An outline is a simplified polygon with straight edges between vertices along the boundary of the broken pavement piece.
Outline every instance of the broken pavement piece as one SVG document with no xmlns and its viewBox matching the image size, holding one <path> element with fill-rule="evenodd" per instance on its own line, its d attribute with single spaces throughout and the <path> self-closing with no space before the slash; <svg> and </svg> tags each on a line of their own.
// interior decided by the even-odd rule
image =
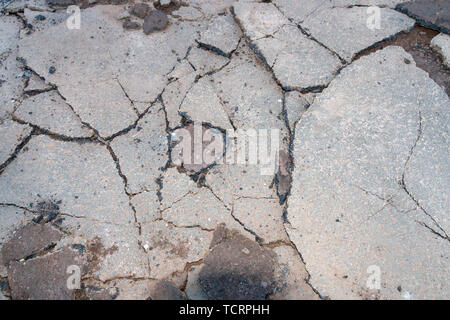
<svg viewBox="0 0 450 320">
<path fill-rule="evenodd" d="M 148 248 L 147 252 L 150 270 L 150 277 L 161 279 L 168 277 L 175 272 L 179 272 L 184 270 L 186 264 L 198 261 L 204 257 L 207 251 L 212 238 L 212 232 L 204 231 L 197 227 L 185 228 L 178 228 L 161 220 L 148 224 L 142 225 L 142 245 Z"/>
<path fill-rule="evenodd" d="M 151 9 L 149 5 L 145 3 L 136 3 L 130 10 L 130 14 L 131 14 L 139 18 L 144 19 L 147 15 Z"/>
<path fill-rule="evenodd" d="M 299 29 L 283 16 L 272 3 L 242 3 L 238 2 L 233 7 L 236 20 L 249 40 L 251 47 L 262 60 L 268 69 L 272 70 L 275 77 L 284 88 L 305 90 L 325 86 L 330 82 L 341 65 L 339 58 L 328 50 L 302 33 Z"/>
<path fill-rule="evenodd" d="M 447 0 L 415 0 L 410 2 L 400 3 L 396 8 L 397 10 L 406 14 L 414 18 L 417 22 L 425 27 L 433 29 L 443 33 L 450 34 L 450 2 Z"/>
<path fill-rule="evenodd" d="M 34 73 L 31 73 L 28 78 L 24 92 L 24 94 L 31 95 L 38 93 L 40 93 L 52 89 L 51 85 L 46 84 L 44 80 Z"/>
<path fill-rule="evenodd" d="M 328 296 L 332 299 L 347 298 L 364 298 L 366 294 L 367 268 L 372 265 L 380 266 L 384 280 L 378 296 L 382 299 L 398 299 L 403 297 L 397 288 L 400 283 L 415 299 L 429 299 L 448 296 L 447 278 L 448 274 L 448 242 L 449 224 L 445 214 L 449 205 L 448 192 L 448 152 L 443 134 L 447 130 L 450 101 L 442 88 L 432 81 L 426 73 L 415 66 L 413 58 L 400 47 L 391 46 L 357 60 L 343 71 L 315 101 L 296 126 L 294 145 L 295 166 L 291 194 L 288 203 L 286 228 L 291 239 L 301 254 L 311 276 L 309 282 L 323 296 Z"/>
<path fill-rule="evenodd" d="M 259 199 L 245 198 L 240 198 L 235 200 L 233 206 L 233 216 L 241 222 L 245 227 L 253 232 L 267 244 L 268 243 L 279 241 L 287 241 L 288 239 L 283 224 L 283 209 L 279 203 L 279 199 L 267 199 L 263 198 Z"/>
<path fill-rule="evenodd" d="M 20 206 L 28 207 L 30 203 L 40 203 L 43 198 L 63 200 L 59 206 L 61 212 L 66 214 L 119 224 L 124 224 L 134 221 L 133 213 L 128 203 L 129 199 L 124 190 L 123 181 L 119 175 L 114 161 L 106 147 L 96 143 L 88 143 L 80 144 L 76 142 L 61 141 L 55 140 L 47 136 L 41 135 L 32 138 L 17 156 L 17 158 L 7 166 L 0 176 L 0 203 L 13 203 Z"/>
<path fill-rule="evenodd" d="M 168 168 L 163 174 L 160 183 L 161 211 L 171 207 L 175 203 L 181 200 L 185 196 L 189 193 L 193 193 L 197 188 L 196 183 L 187 175 L 183 173 L 178 172 L 177 168 Z"/>
<path fill-rule="evenodd" d="M 167 15 L 163 12 L 159 10 L 151 10 L 145 17 L 143 25 L 143 30 L 146 35 L 147 33 L 147 35 L 156 31 L 160 31 L 165 29 L 168 24 L 168 20 Z"/>
<path fill-rule="evenodd" d="M 202 187 L 194 193 L 188 194 L 178 201 L 172 204 L 172 206 L 162 212 L 162 216 L 165 221 L 172 223 L 178 227 L 193 227 L 197 226 L 203 229 L 214 230 L 220 223 L 225 223 L 227 227 L 244 231 L 240 224 L 233 219 L 231 211 L 221 202 L 215 197 L 209 189 Z"/>
<path fill-rule="evenodd" d="M 12 261 L 8 268 L 8 279 L 12 298 L 19 300 L 70 300 L 74 291 L 68 288 L 68 279 L 69 275 L 66 270 L 79 270 L 81 277 L 84 273 L 84 269 L 86 265 L 86 258 L 74 250 L 67 247 L 64 247 L 57 251 L 22 262 Z M 67 269 L 73 265 L 72 269 Z"/>
<path fill-rule="evenodd" d="M 209 77 L 203 77 L 195 83 L 191 89 L 189 90 L 180 106 L 179 112 L 187 115 L 189 119 L 195 122 L 203 122 L 222 129 L 233 129 L 226 112 L 226 108 L 221 102 Z"/>
<path fill-rule="evenodd" d="M 195 68 L 195 72 L 199 74 L 199 76 L 203 77 L 208 74 L 213 73 L 219 70 L 229 63 L 230 60 L 220 55 L 214 53 L 204 48 L 193 47 L 189 52 L 189 54 L 186 59 L 192 65 L 190 66 Z"/>
<path fill-rule="evenodd" d="M 384 40 L 389 39 L 401 32 L 407 32 L 411 30 L 415 24 L 414 20 L 394 10 L 387 8 L 379 8 L 381 20 L 379 30 L 375 25 L 372 30 L 368 24 L 368 15 L 366 7 L 353 7 L 351 8 L 331 8 L 321 10 L 305 20 L 301 25 L 304 30 L 322 44 L 337 54 L 346 61 L 349 62 L 360 52 Z"/>
<path fill-rule="evenodd" d="M 301 118 L 304 113 L 310 105 L 310 103 L 307 97 L 296 91 L 286 92 L 285 100 L 285 104 L 286 114 L 291 132 L 294 132 L 295 126 L 296 124 Z"/>
<path fill-rule="evenodd" d="M 119 278 L 142 278 L 149 277 L 149 267 L 145 252 L 140 245 L 139 227 L 134 223 L 122 224 L 117 224 L 105 222 L 99 222 L 88 219 L 79 219 L 66 216 L 60 226 L 71 233 L 62 242 L 72 245 L 70 247 L 81 248 L 77 251 L 86 252 L 88 258 L 87 273 L 89 276 L 103 282 Z"/>
<path fill-rule="evenodd" d="M 208 255 L 204 258 L 204 264 L 199 275 L 199 282 L 205 293 L 210 299 L 223 300 L 264 300 L 266 296 L 272 292 L 275 282 L 274 272 L 275 264 L 275 256 L 273 252 L 260 246 L 255 242 L 241 235 L 236 231 L 231 231 L 220 225 L 214 233 L 214 239 L 211 245 L 211 250 Z"/>
<path fill-rule="evenodd" d="M 80 120 L 56 91 L 48 91 L 24 99 L 14 113 L 14 116 L 24 122 L 37 126 L 42 129 L 53 133 L 72 138 L 89 137 L 93 135 L 93 133 L 89 128 L 82 124 Z"/>
<path fill-rule="evenodd" d="M 23 209 L 18 208 L 14 206 L 0 206 L 0 215 L 2 223 L 0 225 L 0 279 L 7 276 L 6 267 L 8 258 L 4 259 L 1 252 L 3 251 L 2 246 L 7 242 L 14 236 L 14 232 L 22 228 L 26 225 L 32 221 L 33 215 L 32 213 Z"/>
<path fill-rule="evenodd" d="M 239 41 L 241 37 L 241 31 L 234 21 L 232 15 L 228 13 L 228 14 L 216 17 L 200 35 L 199 43 L 209 49 L 225 56 L 230 57 L 231 53 L 236 49 Z"/>
<path fill-rule="evenodd" d="M 167 153 L 168 145 L 164 112 L 159 103 L 155 103 L 144 117 L 139 120 L 135 127 L 125 134 L 117 137 L 112 141 L 110 145 L 118 159 L 122 172 L 127 178 L 127 190 L 131 193 L 136 193 L 141 192 L 154 185 L 154 181 L 160 174 L 161 170 L 165 165 L 167 161 Z"/>
<path fill-rule="evenodd" d="M 268 297 L 272 300 L 316 300 L 320 298 L 306 281 L 309 277 L 304 263 L 303 263 L 299 254 L 293 247 L 284 245 L 273 248 L 273 250 L 276 254 L 277 260 L 277 265 L 275 273 L 276 285 L 274 292 Z"/>
<path fill-rule="evenodd" d="M 60 231 L 48 224 L 37 224 L 32 222 L 16 230 L 13 234 L 12 238 L 7 241 L 1 248 L 2 259 L 4 264 L 8 264 L 12 261 L 16 261 L 27 258 L 37 253 L 42 250 L 44 250 L 53 245 L 60 240 L 63 235 Z"/>
<path fill-rule="evenodd" d="M 432 48 L 434 49 L 441 54 L 444 63 L 449 69 L 450 67 L 450 36 L 442 33 L 432 39 L 431 44 Z"/>
</svg>

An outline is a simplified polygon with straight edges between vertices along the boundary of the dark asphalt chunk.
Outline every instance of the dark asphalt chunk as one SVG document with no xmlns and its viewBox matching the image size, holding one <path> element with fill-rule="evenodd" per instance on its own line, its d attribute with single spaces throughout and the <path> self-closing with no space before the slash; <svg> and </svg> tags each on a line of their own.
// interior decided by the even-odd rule
<svg viewBox="0 0 450 320">
<path fill-rule="evenodd" d="M 167 280 L 160 280 L 162 281 L 158 281 L 152 285 L 151 284 L 150 293 L 150 298 L 153 300 L 186 300 L 186 298 L 182 292 L 177 288 L 171 282 Z"/>
<path fill-rule="evenodd" d="M 67 271 L 69 266 L 78 266 L 80 271 L 80 277 L 85 269 L 85 258 L 76 251 L 67 247 L 65 247 L 58 251 L 26 261 L 20 262 L 15 261 L 11 262 L 8 268 L 8 278 L 12 298 L 21 300 L 30 299 L 34 300 L 39 299 L 52 299 L 56 300 L 71 299 L 73 290 L 68 288 L 67 283 L 69 278 L 72 274 Z"/>
<path fill-rule="evenodd" d="M 54 244 L 61 239 L 63 234 L 61 232 L 50 225 L 46 224 L 42 225 L 41 224 L 29 223 L 16 231 L 11 239 L 2 246 L 1 253 L 3 258 L 3 262 L 6 264 L 14 260 L 24 259 Z"/>
<path fill-rule="evenodd" d="M 167 26 L 168 24 L 168 20 L 167 16 L 164 12 L 157 10 L 153 10 L 148 13 L 148 14 L 144 19 L 143 30 L 145 34 L 149 34 L 153 32 L 158 31 L 164 30 Z"/>
<path fill-rule="evenodd" d="M 140 28 L 141 27 L 140 24 L 134 21 L 127 20 L 123 22 L 123 28 L 129 30 L 135 30 Z"/>
<path fill-rule="evenodd" d="M 413 1 L 399 4 L 396 8 L 397 10 L 406 14 L 415 19 L 420 25 L 445 33 L 450 34 L 450 0 L 417 0 Z"/>
<path fill-rule="evenodd" d="M 147 4 L 143 3 L 138 3 L 131 8 L 130 13 L 131 14 L 139 18 L 144 19 L 147 15 L 150 10 L 150 8 Z"/>
<path fill-rule="evenodd" d="M 199 276 L 199 283 L 209 298 L 221 300 L 227 299 L 236 300 L 256 300 L 265 299 L 274 290 L 275 282 L 274 272 L 276 267 L 276 263 L 275 254 L 271 250 L 261 247 L 255 242 L 245 237 L 236 231 L 232 231 L 225 228 L 223 224 L 216 229 L 211 245 L 211 251 L 204 260 L 204 264 Z"/>
</svg>

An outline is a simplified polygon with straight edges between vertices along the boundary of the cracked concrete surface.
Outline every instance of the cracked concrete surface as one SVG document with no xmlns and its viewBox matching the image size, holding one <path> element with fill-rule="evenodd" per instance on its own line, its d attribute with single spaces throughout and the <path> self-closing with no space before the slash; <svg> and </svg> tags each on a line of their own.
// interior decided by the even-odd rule
<svg viewBox="0 0 450 320">
<path fill-rule="evenodd" d="M 82 6 L 80 30 L 66 27 L 68 1 L 15 0 L 1 3 L 0 35 L 0 299 L 347 299 L 449 299 L 449 257 L 449 108 L 448 87 L 441 87 L 399 46 L 383 45 L 427 21 L 439 26 L 441 22 L 420 0 L 409 11 L 398 6 L 403 0 L 225 0 L 197 0 L 164 6 L 157 1 L 147 1 L 148 7 L 131 0 L 112 6 L 103 1 Z M 279 137 L 277 171 L 262 175 L 263 164 L 229 162 L 250 143 L 239 144 L 237 133 L 250 129 L 278 129 Z M 214 132 L 225 142 L 211 163 L 178 163 L 181 130 L 196 134 L 192 124 L 202 122 L 201 133 Z M 444 26 L 430 46 L 439 53 L 442 74 L 448 72 L 448 38 Z M 381 29 L 371 30 L 366 25 L 369 6 L 380 6 Z M 150 12 L 168 23 L 162 29 L 145 32 L 141 27 Z M 68 288 L 66 268 L 73 265 L 80 267 L 80 287 Z M 368 266 L 380 268 L 380 288 L 368 287 Z M 124 21 L 138 23 L 137 29 L 124 28 Z M 206 139 L 199 144 L 201 153 L 207 149 Z"/>
</svg>

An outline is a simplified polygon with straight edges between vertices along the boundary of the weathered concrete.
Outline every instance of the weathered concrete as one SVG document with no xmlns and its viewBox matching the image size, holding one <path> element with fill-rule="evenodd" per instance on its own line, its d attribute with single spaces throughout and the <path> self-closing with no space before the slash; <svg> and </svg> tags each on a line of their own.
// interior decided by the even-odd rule
<svg viewBox="0 0 450 320">
<path fill-rule="evenodd" d="M 186 22 L 174 24 L 163 32 L 155 33 L 149 36 L 138 32 L 130 36 L 122 30 L 122 23 L 115 18 L 121 10 L 118 6 L 97 6 L 83 11 L 83 32 L 68 29 L 64 24 L 57 25 L 23 39 L 20 44 L 20 55 L 25 58 L 28 66 L 49 82 L 58 86 L 59 90 L 83 121 L 91 124 L 103 136 L 109 136 L 131 125 L 137 118 L 132 107 L 132 101 L 151 102 L 160 94 L 167 82 L 166 76 L 176 64 L 177 57 L 184 56 L 189 45 L 193 43 L 196 36 L 193 23 Z M 47 71 L 52 67 L 56 69 L 52 74 Z M 49 43 L 43 48 L 39 43 Z M 80 56 L 92 58 L 80 60 Z M 106 123 L 104 119 L 111 119 Z"/>
<path fill-rule="evenodd" d="M 240 38 L 241 38 L 241 31 L 237 25 L 234 22 L 231 13 L 223 16 L 219 16 L 210 23 L 205 31 L 201 33 L 200 38 L 198 42 L 210 49 L 215 50 L 220 50 L 219 53 L 228 56 L 236 49 Z"/>
<path fill-rule="evenodd" d="M 442 55 L 442 58 L 445 65 L 449 68 L 450 68 L 450 36 L 443 34 L 439 34 L 439 35 L 432 39 L 431 44 L 432 47 Z"/>
<path fill-rule="evenodd" d="M 233 205 L 233 215 L 250 230 L 256 233 L 265 243 L 269 243 L 279 241 L 287 241 L 287 238 L 285 230 L 283 226 L 283 212 L 278 199 L 266 199 L 238 198 Z"/>
<path fill-rule="evenodd" d="M 233 128 L 228 118 L 225 107 L 220 100 L 211 82 L 211 79 L 204 77 L 194 84 L 185 97 L 180 107 L 179 112 L 185 113 L 192 121 L 201 121 L 223 129 L 231 129 Z"/>
<path fill-rule="evenodd" d="M 301 118 L 304 113 L 310 105 L 313 99 L 309 96 L 303 95 L 296 91 L 286 93 L 285 107 L 289 125 L 291 132 L 293 132 L 296 124 Z"/>
<path fill-rule="evenodd" d="M 151 284 L 150 287 L 150 296 L 152 300 L 185 300 L 186 298 L 184 294 L 169 281 L 167 280 L 162 280 Z"/>
<path fill-rule="evenodd" d="M 414 26 L 415 21 L 407 16 L 388 8 L 380 8 L 380 29 L 370 29 L 368 25 L 368 20 L 370 15 L 365 7 L 353 7 L 351 8 L 336 8 L 324 9 L 309 17 L 301 24 L 305 31 L 312 35 L 315 39 L 337 54 L 348 62 L 358 53 L 365 49 L 370 47 L 379 42 L 389 38 L 401 32 L 409 31 Z"/>
<path fill-rule="evenodd" d="M 28 123 L 50 132 L 68 137 L 76 138 L 83 137 L 89 137 L 93 135 L 93 133 L 89 128 L 82 124 L 80 120 L 70 107 L 63 100 L 56 91 L 49 91 L 33 96 L 27 98 L 23 100 L 14 113 L 14 116 L 23 122 Z"/>
<path fill-rule="evenodd" d="M 195 227 L 185 228 L 177 228 L 163 221 L 157 221 L 150 224 L 146 224 L 142 226 L 142 242 L 143 246 L 148 248 L 147 252 L 150 270 L 150 277 L 155 278 L 162 279 L 169 276 L 175 272 L 183 271 L 187 263 L 198 261 L 204 257 L 207 251 L 212 238 L 212 233 Z"/>
<path fill-rule="evenodd" d="M 133 224 L 119 224 L 99 222 L 89 219 L 81 219 L 69 217 L 65 217 L 61 225 L 65 229 L 71 233 L 71 236 L 65 239 L 63 243 L 71 244 L 76 243 L 83 245 L 85 251 L 88 257 L 87 273 L 93 278 L 103 282 L 119 278 L 144 278 L 149 277 L 149 265 L 144 250 L 140 245 L 140 233 L 138 227 Z"/>
<path fill-rule="evenodd" d="M 276 255 L 277 261 L 277 267 L 275 273 L 275 277 L 277 284 L 274 292 L 270 295 L 270 299 L 277 300 L 316 300 L 320 298 L 318 296 L 308 284 L 307 281 L 309 277 L 304 264 L 301 260 L 297 251 L 291 247 L 287 246 L 280 246 L 273 249 Z"/>
<path fill-rule="evenodd" d="M 0 165 L 4 163 L 12 156 L 16 149 L 18 145 L 24 141 L 28 137 L 32 130 L 32 128 L 27 125 L 23 125 L 13 121 L 10 119 L 0 120 L 0 134 L 1 138 L 0 149 Z"/>
<path fill-rule="evenodd" d="M 344 70 L 316 100 L 297 125 L 294 146 L 295 169 L 288 211 L 288 233 L 302 255 L 311 276 L 310 283 L 324 296 L 335 298 L 367 298 L 374 294 L 380 298 L 402 298 L 406 291 L 414 298 L 434 298 L 447 296 L 446 280 L 448 276 L 448 238 L 449 226 L 445 211 L 448 206 L 448 154 L 445 141 L 448 128 L 448 113 L 449 101 L 444 91 L 431 80 L 426 73 L 415 67 L 411 56 L 398 47 L 389 47 L 362 58 Z M 369 276 L 367 268 L 376 264 L 381 270 L 381 289 L 372 292 L 365 286 Z M 404 292 L 396 290 L 400 285 Z"/>
<path fill-rule="evenodd" d="M 272 69 L 279 82 L 286 88 L 308 89 L 327 85 L 341 64 L 338 58 L 326 49 L 305 35 L 283 15 L 272 3 L 238 3 L 233 6 L 235 16 L 256 52 L 261 57 L 268 68 Z"/>
<path fill-rule="evenodd" d="M 25 82 L 22 76 L 22 71 L 20 68 L 20 64 L 17 60 L 17 45 L 19 38 L 19 32 L 21 24 L 18 18 L 11 16 L 3 16 L 0 20 L 0 30 L 2 37 L 0 40 L 0 120 L 7 118 L 14 109 L 21 95 Z"/>
<path fill-rule="evenodd" d="M 141 192 L 153 186 L 156 178 L 160 175 L 161 169 L 167 161 L 167 155 L 168 145 L 164 112 L 160 104 L 157 103 L 151 106 L 150 110 L 143 118 L 139 120 L 135 128 L 134 128 L 127 133 L 116 138 L 111 143 L 111 147 L 118 159 L 122 172 L 127 178 L 127 190 L 131 193 L 136 193 Z"/>
<path fill-rule="evenodd" d="M 390 10 L 403 0 L 272 0 L 210 0 L 137 2 L 101 0 L 82 3 L 80 29 L 68 29 L 66 7 L 79 0 L 51 0 L 20 1 L 9 3 L 0 19 L 0 128 L 0 299 L 161 299 L 178 298 L 201 299 L 244 298 L 252 299 L 385 298 L 445 298 L 448 294 L 448 179 L 448 106 L 446 70 L 429 44 L 436 31 L 419 27 L 380 46 L 384 50 L 366 49 L 409 28 L 413 22 L 404 14 Z M 193 122 L 202 122 L 201 134 L 214 133 L 225 145 L 216 147 L 214 157 L 197 163 L 180 162 L 180 136 L 186 128 L 193 138 Z M 279 136 L 277 150 L 270 138 L 273 166 L 254 161 L 249 135 L 267 132 Z M 81 289 L 67 290 L 67 263 L 81 266 Z M 373 291 L 367 287 L 368 265 L 380 266 L 382 288 Z M 371 31 L 365 24 L 371 5 L 381 6 L 381 29 Z M 207 136 L 200 149 L 202 154 L 212 145 Z M 400 49 L 388 45 L 401 44 L 415 59 Z M 438 49 L 440 36 L 431 44 Z"/>
<path fill-rule="evenodd" d="M 13 203 L 25 207 L 47 200 L 61 201 L 60 211 L 66 214 L 117 223 L 128 223 L 133 220 L 133 214 L 128 203 L 128 199 L 123 189 L 123 183 L 116 169 L 113 159 L 105 147 L 97 144 L 79 144 L 75 142 L 65 142 L 57 141 L 45 136 L 39 136 L 33 138 L 19 154 L 16 160 L 11 163 L 0 176 L 0 203 Z"/>
<path fill-rule="evenodd" d="M 31 221 L 32 217 L 32 214 L 22 209 L 17 208 L 13 206 L 0 206 L 0 217 L 2 222 L 0 225 L 0 247 L 1 247 L 9 240 L 13 237 L 14 231 L 21 228 Z M 0 277 L 7 277 L 6 269 L 3 273 L 2 269 L 7 262 L 8 258 L 4 259 L 2 255 L 3 248 L 0 248 L 0 266 Z"/>
</svg>

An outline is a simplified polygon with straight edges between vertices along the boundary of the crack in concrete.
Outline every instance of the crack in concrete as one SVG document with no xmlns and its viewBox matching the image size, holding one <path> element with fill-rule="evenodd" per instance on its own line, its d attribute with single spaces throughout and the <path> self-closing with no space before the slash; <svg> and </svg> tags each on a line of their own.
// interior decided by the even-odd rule
<svg viewBox="0 0 450 320">
<path fill-rule="evenodd" d="M 0 165 L 0 177 L 3 172 L 4 172 L 8 165 L 14 161 L 17 157 L 20 152 L 21 152 L 31 139 L 33 136 L 37 134 L 36 129 L 33 128 L 33 129 L 30 134 L 27 135 L 16 147 L 13 153 L 1 164 Z"/>
</svg>

